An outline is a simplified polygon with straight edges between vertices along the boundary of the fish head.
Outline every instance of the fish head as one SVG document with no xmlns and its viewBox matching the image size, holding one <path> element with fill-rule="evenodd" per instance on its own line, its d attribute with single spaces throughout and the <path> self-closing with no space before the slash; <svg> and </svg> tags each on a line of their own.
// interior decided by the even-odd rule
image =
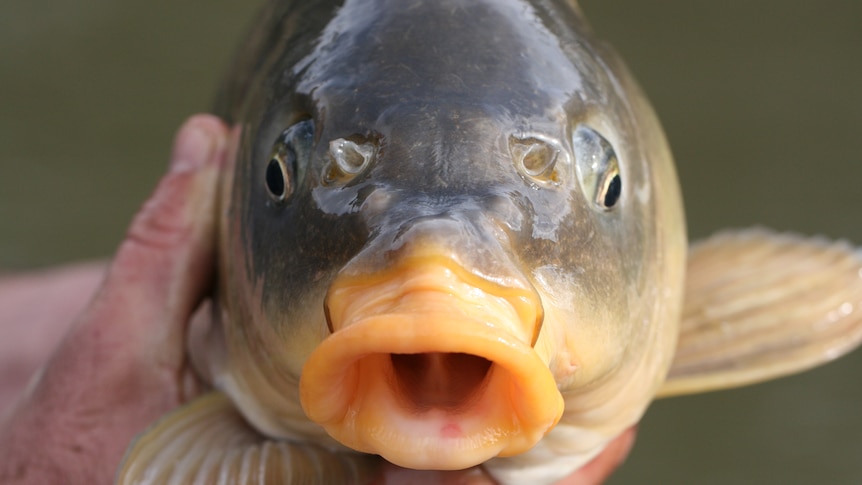
<svg viewBox="0 0 862 485">
<path fill-rule="evenodd" d="M 340 444 L 412 468 L 456 469 L 528 451 L 560 422 L 579 432 L 573 451 L 587 455 L 637 420 L 663 379 L 675 342 L 685 244 L 680 200 L 670 157 L 653 114 L 614 54 L 593 41 L 588 29 L 572 10 L 563 20 L 524 2 L 424 2 L 404 9 L 399 2 L 346 2 L 324 20 L 299 28 L 285 12 L 286 42 L 260 50 L 256 73 L 242 92 L 235 172 L 225 179 L 220 249 L 221 355 L 210 364 L 216 385 L 226 391 L 253 425 L 267 435 Z"/>
</svg>

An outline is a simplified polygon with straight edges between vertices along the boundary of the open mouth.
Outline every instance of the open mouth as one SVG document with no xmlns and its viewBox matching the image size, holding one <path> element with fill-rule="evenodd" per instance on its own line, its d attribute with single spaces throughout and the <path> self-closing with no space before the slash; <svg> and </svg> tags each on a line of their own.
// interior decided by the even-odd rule
<svg viewBox="0 0 862 485">
<path fill-rule="evenodd" d="M 307 415 L 341 443 L 359 451 L 377 454 L 398 465 L 418 469 L 459 469 L 476 465 L 496 456 L 514 455 L 528 450 L 554 426 L 561 416 L 564 404 L 547 365 L 532 348 L 541 324 L 542 312 L 538 297 L 532 289 L 502 287 L 474 276 L 446 261 L 426 257 L 401 263 L 397 267 L 370 278 L 338 277 L 327 296 L 327 312 L 333 333 L 316 348 L 304 366 L 300 386 L 302 404 Z"/>
<path fill-rule="evenodd" d="M 391 363 L 399 393 L 405 410 L 412 410 L 415 414 L 438 408 L 454 415 L 468 407 L 482 391 L 488 379 L 492 362 L 482 357 L 463 353 L 429 352 L 416 354 L 390 354 Z"/>
</svg>

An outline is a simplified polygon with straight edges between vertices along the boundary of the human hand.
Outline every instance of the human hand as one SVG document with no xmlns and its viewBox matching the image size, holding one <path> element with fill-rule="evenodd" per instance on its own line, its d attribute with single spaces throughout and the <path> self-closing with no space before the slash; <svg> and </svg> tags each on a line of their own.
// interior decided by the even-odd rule
<svg viewBox="0 0 862 485">
<path fill-rule="evenodd" d="M 36 381 L 0 429 L 0 481 L 4 483 L 110 483 L 123 454 L 131 439 L 163 414 L 188 400 L 196 391 L 196 381 L 186 362 L 184 334 L 189 318 L 210 288 L 214 262 L 214 233 L 216 181 L 225 156 L 227 129 L 215 116 L 196 116 L 186 122 L 177 135 L 168 174 L 162 179 L 151 198 L 136 215 L 105 276 L 103 284 L 82 314 L 75 321 Z"/>
</svg>

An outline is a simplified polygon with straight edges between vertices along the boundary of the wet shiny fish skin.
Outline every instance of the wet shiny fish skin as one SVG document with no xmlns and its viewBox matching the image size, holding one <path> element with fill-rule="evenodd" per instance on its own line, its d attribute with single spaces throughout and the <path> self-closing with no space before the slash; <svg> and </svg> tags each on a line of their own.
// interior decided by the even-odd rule
<svg viewBox="0 0 862 485">
<path fill-rule="evenodd" d="M 338 275 L 368 275 L 386 272 L 419 247 L 434 246 L 433 252 L 489 284 L 527 288 L 538 293 L 544 317 L 532 349 L 558 387 L 566 409 L 552 434 L 567 437 L 543 441 L 576 467 L 638 418 L 662 382 L 675 345 L 685 251 L 684 225 L 676 178 L 665 140 L 648 104 L 613 51 L 595 39 L 576 8 L 565 2 L 355 2 L 306 4 L 272 1 L 260 17 L 220 97 L 220 113 L 242 128 L 233 182 L 226 182 L 222 258 L 225 275 L 221 289 L 227 357 L 215 379 L 257 429 L 276 437 L 315 440 L 337 447 L 299 408 L 298 383 L 309 355 L 329 334 L 323 303 Z M 294 148 L 299 164 L 294 191 L 286 203 L 272 203 L 262 182 L 274 143 L 285 130 L 301 122 L 313 124 L 313 141 Z M 575 155 L 605 156 L 594 146 L 576 146 L 578 130 L 589 130 L 611 148 L 623 180 L 619 204 L 608 211 L 595 203 L 596 177 Z M 376 157 L 358 173 L 331 183 L 331 142 L 344 139 L 375 145 Z M 555 156 L 551 175 L 535 177 L 518 164 L 513 146 L 536 145 Z"/>
</svg>

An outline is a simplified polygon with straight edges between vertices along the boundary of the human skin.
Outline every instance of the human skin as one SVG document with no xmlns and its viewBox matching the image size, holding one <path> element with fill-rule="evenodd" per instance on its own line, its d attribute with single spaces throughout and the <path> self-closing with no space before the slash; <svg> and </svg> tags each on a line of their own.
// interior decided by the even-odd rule
<svg viewBox="0 0 862 485">
<path fill-rule="evenodd" d="M 0 484 L 82 483 L 93 484 L 110 483 L 128 443 L 158 417 L 193 398 L 202 389 L 185 355 L 188 322 L 210 292 L 214 268 L 216 179 L 225 165 L 228 129 L 217 117 L 200 114 L 189 119 L 177 133 L 168 172 L 133 220 L 111 263 L 92 263 L 35 273 L 0 278 L 0 457 Z M 605 452 L 560 484 L 581 485 L 601 483 L 624 459 L 635 438 L 632 428 L 609 445 Z M 380 482 L 425 484 L 494 483 L 480 468 L 451 472 L 419 472 L 385 464 Z"/>
</svg>

